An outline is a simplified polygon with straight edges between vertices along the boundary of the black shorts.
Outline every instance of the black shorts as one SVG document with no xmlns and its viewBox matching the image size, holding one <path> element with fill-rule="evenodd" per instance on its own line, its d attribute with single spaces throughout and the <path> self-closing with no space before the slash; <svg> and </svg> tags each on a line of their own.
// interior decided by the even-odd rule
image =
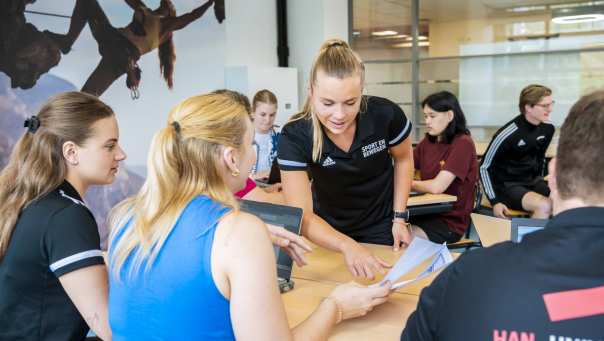
<svg viewBox="0 0 604 341">
<path fill-rule="evenodd" d="M 415 216 L 410 218 L 410 223 L 419 227 L 425 232 L 428 237 L 430 241 L 440 244 L 444 242 L 451 243 L 457 242 L 461 239 L 461 235 L 458 234 L 450 229 L 446 223 L 434 215 L 423 215 L 419 216 Z"/>
<path fill-rule="evenodd" d="M 507 187 L 503 190 L 499 196 L 502 202 L 509 208 L 516 210 L 525 210 L 522 206 L 522 199 L 526 193 L 531 192 L 531 191 L 537 193 L 546 197 L 549 197 L 550 191 L 546 181 L 542 179 L 538 179 L 531 184 L 525 184 L 511 185 Z"/>
</svg>

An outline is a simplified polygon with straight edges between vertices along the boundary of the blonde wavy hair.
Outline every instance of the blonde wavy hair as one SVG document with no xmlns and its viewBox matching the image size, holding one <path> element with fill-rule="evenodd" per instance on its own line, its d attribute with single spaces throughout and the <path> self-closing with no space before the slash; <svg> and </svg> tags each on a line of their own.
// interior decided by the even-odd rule
<svg viewBox="0 0 604 341">
<path fill-rule="evenodd" d="M 110 266 L 116 277 L 120 278 L 120 270 L 128 257 L 134 256 L 130 274 L 138 271 L 145 260 L 147 270 L 161 249 L 186 205 L 195 197 L 202 194 L 235 210 L 239 209 L 237 202 L 221 175 L 224 171 L 221 154 L 224 147 L 231 147 L 241 151 L 243 144 L 243 139 L 249 124 L 247 109 L 240 103 L 227 94 L 218 94 L 214 93 L 191 97 L 181 102 L 172 109 L 169 115 L 167 125 L 158 131 L 153 138 L 149 152 L 147 163 L 148 174 L 145 183 L 136 195 L 123 201 L 115 207 L 110 216 L 109 223 L 111 231 L 109 249 L 113 256 Z M 117 234 L 121 234 L 120 240 L 114 241 Z"/>
<path fill-rule="evenodd" d="M 310 72 L 310 76 L 309 80 L 311 91 L 316 83 L 318 71 L 321 71 L 331 77 L 335 77 L 339 79 L 354 76 L 359 76 L 361 81 L 361 86 L 363 86 L 365 77 L 365 70 L 363 62 L 360 58 L 349 46 L 345 41 L 338 39 L 332 39 L 324 42 L 313 62 Z M 312 157 L 315 162 L 318 162 L 322 153 L 323 143 L 323 139 L 322 126 L 313 108 L 310 95 L 306 99 L 302 112 L 296 114 L 291 117 L 289 122 L 301 119 L 312 120 L 313 132 L 313 148 Z M 365 110 L 366 104 L 362 99 L 361 106 L 361 112 Z"/>
<path fill-rule="evenodd" d="M 67 165 L 63 156 L 62 148 L 64 143 L 70 141 L 81 146 L 94 134 L 93 125 L 97 121 L 114 115 L 113 110 L 95 96 L 80 92 L 64 92 L 51 97 L 42 107 L 37 114 L 35 119 L 39 122 L 39 128 L 32 130 L 27 130 L 19 139 L 13 149 L 8 164 L 0 173 L 0 261 L 5 256 L 14 228 L 21 213 L 29 204 L 56 189 L 65 179 L 67 175 Z"/>
</svg>

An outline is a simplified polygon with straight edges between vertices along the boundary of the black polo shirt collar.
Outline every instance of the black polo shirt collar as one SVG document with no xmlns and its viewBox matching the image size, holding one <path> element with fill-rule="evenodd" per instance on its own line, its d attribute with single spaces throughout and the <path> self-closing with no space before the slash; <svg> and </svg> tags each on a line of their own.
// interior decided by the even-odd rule
<svg viewBox="0 0 604 341">
<path fill-rule="evenodd" d="M 66 180 L 64 180 L 62 184 L 57 188 L 58 193 L 62 196 L 73 201 L 74 203 L 86 206 L 83 200 L 76 189 Z"/>
<path fill-rule="evenodd" d="M 362 147 L 368 141 L 370 137 L 374 136 L 375 126 L 373 120 L 369 118 L 367 113 L 360 112 L 355 119 L 356 123 L 354 138 L 349 151 L 346 153 L 338 148 L 329 138 L 325 132 L 323 132 L 324 139 L 323 154 L 334 155 L 344 157 L 349 157 L 356 151 Z"/>
<path fill-rule="evenodd" d="M 561 229 L 579 227 L 587 227 L 604 228 L 604 207 L 599 207 L 591 206 L 589 207 L 583 207 L 566 210 L 554 216 L 548 223 L 546 228 L 559 228 Z"/>
</svg>

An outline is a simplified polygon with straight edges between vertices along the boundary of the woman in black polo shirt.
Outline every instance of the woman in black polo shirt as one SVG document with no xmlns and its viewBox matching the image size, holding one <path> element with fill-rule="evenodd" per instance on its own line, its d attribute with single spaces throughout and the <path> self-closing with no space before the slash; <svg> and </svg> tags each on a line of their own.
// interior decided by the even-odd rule
<svg viewBox="0 0 604 341">
<path fill-rule="evenodd" d="M 112 339 L 107 316 L 107 275 L 100 247 L 100 240 L 94 218 L 81 199 L 90 185 L 112 183 L 118 171 L 118 163 L 126 157 L 118 144 L 118 130 L 116 118 L 111 108 L 94 96 L 78 92 L 66 92 L 51 98 L 40 110 L 38 114 L 26 120 L 24 126 L 28 129 L 14 147 L 9 163 L 0 174 L 0 340 L 83 340 L 90 327 L 102 339 Z"/>
<path fill-rule="evenodd" d="M 312 241 L 324 247 L 342 252 L 352 275 L 373 278 L 374 271 L 383 271 L 387 264 L 357 242 L 363 242 L 393 245 L 396 251 L 402 243 L 409 243 L 411 238 L 405 219 L 406 207 L 413 169 L 411 142 L 408 137 L 411 131 L 411 125 L 398 105 L 384 98 L 362 95 L 364 75 L 364 66 L 358 56 L 342 40 L 331 40 L 324 43 L 311 69 L 309 96 L 303 111 L 292 118 L 283 128 L 278 153 L 278 161 L 281 171 L 283 190 L 288 204 L 305 208 L 302 232 Z M 310 173 L 312 180 L 312 191 L 306 172 Z"/>
</svg>

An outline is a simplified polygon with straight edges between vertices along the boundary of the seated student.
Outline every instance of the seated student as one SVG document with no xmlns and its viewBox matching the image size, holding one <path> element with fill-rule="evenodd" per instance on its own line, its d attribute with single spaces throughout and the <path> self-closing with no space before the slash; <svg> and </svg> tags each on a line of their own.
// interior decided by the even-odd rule
<svg viewBox="0 0 604 341">
<path fill-rule="evenodd" d="M 226 94 L 209 94 L 190 98 L 177 105 L 170 113 L 167 125 L 153 137 L 150 153 L 157 156 L 148 162 L 149 175 L 138 194 L 118 205 L 112 216 L 109 250 L 110 278 L 110 322 L 115 339 L 235 340 L 258 340 L 325 339 L 331 327 L 342 320 L 362 315 L 387 300 L 390 285 L 370 289 L 350 282 L 336 287 L 309 318 L 290 332 L 278 288 L 274 255 L 266 227 L 257 217 L 239 211 L 233 193 L 242 188 L 255 161 L 252 124 L 243 105 Z"/>
<path fill-rule="evenodd" d="M 416 234 L 424 234 L 432 241 L 438 243 L 446 242 L 450 243 L 457 242 L 465 232 L 470 223 L 470 214 L 473 207 L 475 187 L 477 180 L 477 160 L 475 147 L 469 131 L 466 127 L 466 119 L 456 97 L 451 92 L 444 91 L 428 96 L 422 103 L 427 129 L 427 134 L 414 149 L 414 157 L 415 169 L 420 171 L 421 180 L 412 181 L 412 189 L 419 192 L 438 194 L 443 193 L 457 196 L 457 201 L 450 212 L 438 214 L 412 217 L 410 223 L 422 230 L 413 229 Z"/>
<path fill-rule="evenodd" d="M 248 178 L 244 188 L 234 194 L 237 198 L 242 199 L 265 202 L 276 204 L 285 204 L 285 199 L 281 191 L 281 184 L 279 183 L 267 186 L 261 188 L 257 186 L 255 182 L 252 178 Z M 230 97 L 235 101 L 243 105 L 248 113 L 252 117 L 251 113 L 252 107 L 248 98 L 240 92 L 226 89 L 220 89 L 211 92 L 215 94 L 224 94 Z M 258 155 L 258 151 L 256 147 L 256 155 Z"/>
<path fill-rule="evenodd" d="M 602 311 L 604 284 L 604 267 L 600 265 L 604 255 L 604 177 L 603 167 L 604 140 L 604 90 L 583 97 L 573 106 L 561 129 L 557 157 L 549 166 L 550 185 L 554 216 L 543 230 L 526 235 L 519 244 L 508 242 L 477 250 L 463 256 L 443 271 L 430 286 L 422 291 L 417 309 L 409 318 L 400 340 L 600 340 L 604 334 L 604 315 Z"/>
<path fill-rule="evenodd" d="M 541 85 L 529 85 L 521 91 L 519 102 L 520 114 L 497 131 L 486 150 L 480 166 L 480 176 L 485 193 L 493 208 L 494 215 L 503 219 L 507 216 L 509 208 L 531 212 L 533 218 L 548 218 L 551 213 L 551 201 L 548 197 L 550 193 L 547 184 L 543 179 L 543 168 L 545 164 L 545 154 L 555 131 L 554 127 L 550 122 L 550 115 L 554 103 L 551 89 Z"/>
<path fill-rule="evenodd" d="M 0 174 L 0 340 L 83 340 L 90 328 L 102 339 L 111 340 L 107 311 L 107 274 L 100 247 L 100 239 L 94 217 L 82 200 L 89 186 L 112 183 L 117 173 L 119 162 L 126 158 L 118 143 L 118 130 L 116 118 L 111 108 L 94 96 L 78 92 L 67 92 L 55 96 L 48 100 L 38 113 L 25 121 L 26 131 L 14 147 L 9 163 Z"/>
<path fill-rule="evenodd" d="M 307 264 L 304 254 L 313 250 L 304 238 L 298 235 L 293 233 L 282 227 L 271 224 L 267 224 L 267 228 L 270 234 L 271 241 L 283 249 L 295 261 L 298 266 L 303 266 Z M 255 181 L 251 177 L 247 177 L 244 188 L 238 191 L 234 194 L 236 198 L 241 199 L 285 205 L 285 200 L 281 190 L 281 184 L 279 183 L 264 187 L 257 186 Z M 224 94 L 245 107 L 246 111 L 250 114 L 251 106 L 248 97 L 236 91 L 223 89 L 212 92 L 216 94 Z M 257 149 L 255 154 L 258 155 Z"/>
<path fill-rule="evenodd" d="M 251 115 L 255 131 L 254 142 L 254 146 L 256 150 L 257 160 L 252 170 L 255 178 L 267 178 L 269 174 L 273 161 L 276 157 L 279 138 L 279 133 L 275 132 L 274 125 L 278 104 L 276 96 L 269 90 L 264 89 L 257 92 L 253 97 Z"/>
</svg>

